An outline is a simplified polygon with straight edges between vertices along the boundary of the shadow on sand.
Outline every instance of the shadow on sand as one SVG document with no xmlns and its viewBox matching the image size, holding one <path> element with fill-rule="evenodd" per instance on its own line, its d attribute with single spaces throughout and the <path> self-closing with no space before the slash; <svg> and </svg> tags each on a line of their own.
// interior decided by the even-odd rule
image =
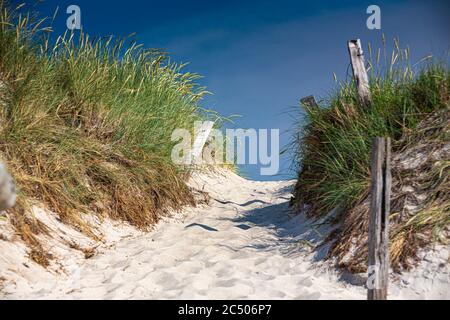
<svg viewBox="0 0 450 320">
<path fill-rule="evenodd" d="M 314 260 L 318 261 L 323 259 L 327 253 L 329 248 L 329 244 L 323 244 L 324 239 L 330 231 L 330 227 L 321 220 L 314 221 L 308 218 L 303 214 L 294 215 L 289 207 L 289 202 L 287 201 L 280 204 L 266 206 L 242 212 L 239 217 L 232 219 L 223 219 L 233 222 L 237 228 L 244 230 L 255 228 L 264 228 L 272 231 L 263 238 L 253 238 L 252 244 L 244 247 L 234 249 L 252 248 L 256 250 L 277 250 L 282 254 L 290 256 L 297 255 L 306 251 L 310 252 L 315 251 Z M 262 232 L 261 235 L 266 234 Z"/>
</svg>

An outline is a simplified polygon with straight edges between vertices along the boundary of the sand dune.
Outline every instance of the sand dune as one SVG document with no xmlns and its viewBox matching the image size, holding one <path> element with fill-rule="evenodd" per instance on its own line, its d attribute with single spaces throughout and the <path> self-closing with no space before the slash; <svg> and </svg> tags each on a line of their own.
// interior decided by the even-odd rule
<svg viewBox="0 0 450 320">
<path fill-rule="evenodd" d="M 189 208 L 158 224 L 153 232 L 145 234 L 120 226 L 107 226 L 110 237 L 109 245 L 100 247 L 96 256 L 87 260 L 76 256 L 68 249 L 59 249 L 64 271 L 60 274 L 47 272 L 38 266 L 33 265 L 14 269 L 13 264 L 0 259 L 0 269 L 4 280 L 3 297 L 10 299 L 24 298 L 55 299 L 366 299 L 363 277 L 341 275 L 321 261 L 327 248 L 313 251 L 313 247 L 319 244 L 329 230 L 318 222 L 309 221 L 302 215 L 290 216 L 288 206 L 291 182 L 257 182 L 246 180 L 229 172 L 218 174 L 197 174 L 193 178 L 190 185 L 211 195 L 210 204 L 195 208 Z M 390 290 L 390 299 L 419 298 L 450 298 L 450 281 L 448 259 L 448 248 L 443 247 L 436 251 L 429 251 L 422 265 L 411 272 L 394 278 Z M 5 250 L 18 263 L 23 253 L 0 240 L 0 250 Z"/>
</svg>

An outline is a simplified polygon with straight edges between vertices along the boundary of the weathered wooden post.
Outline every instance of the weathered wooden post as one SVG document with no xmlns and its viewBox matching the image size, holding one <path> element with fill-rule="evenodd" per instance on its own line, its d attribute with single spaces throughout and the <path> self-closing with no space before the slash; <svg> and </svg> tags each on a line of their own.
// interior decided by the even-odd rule
<svg viewBox="0 0 450 320">
<path fill-rule="evenodd" d="M 312 95 L 305 97 L 300 100 L 302 106 L 303 105 L 312 108 L 319 108 L 319 106 L 315 99 L 316 98 Z"/>
<path fill-rule="evenodd" d="M 374 139 L 372 150 L 371 169 L 371 199 L 369 223 L 369 245 L 368 268 L 368 280 L 367 284 L 368 290 L 368 300 L 386 300 L 389 274 L 389 230 L 388 226 L 389 222 L 391 183 L 391 170 L 390 166 L 391 148 L 391 143 L 390 138 L 382 138 L 378 137 Z"/>
<path fill-rule="evenodd" d="M 196 163 L 199 159 L 202 154 L 205 145 L 208 139 L 212 129 L 214 125 L 214 122 L 210 121 L 204 121 L 206 122 L 202 122 L 202 124 L 200 128 L 196 128 L 195 133 L 195 138 L 191 152 L 188 155 L 188 160 L 193 163 Z"/>
<path fill-rule="evenodd" d="M 363 51 L 361 45 L 360 39 L 348 41 L 348 47 L 353 73 L 354 78 L 360 100 L 363 105 L 368 106 L 371 104 L 371 97 L 369 85 L 369 80 L 365 66 Z"/>
</svg>

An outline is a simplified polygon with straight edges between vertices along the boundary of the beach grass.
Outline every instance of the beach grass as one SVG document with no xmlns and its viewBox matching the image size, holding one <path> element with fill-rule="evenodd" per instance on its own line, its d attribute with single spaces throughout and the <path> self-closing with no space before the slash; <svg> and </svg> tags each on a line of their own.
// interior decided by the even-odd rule
<svg viewBox="0 0 450 320">
<path fill-rule="evenodd" d="M 34 259 L 44 265 L 48 264 L 48 256 L 42 249 L 36 236 L 47 230 L 29 214 L 32 204 L 42 205 L 58 214 L 60 219 L 95 237 L 90 224 L 84 217 L 86 213 L 126 221 L 137 227 L 145 229 L 151 226 L 170 209 L 177 209 L 195 202 L 191 191 L 185 183 L 187 176 L 185 169 L 173 164 L 170 157 L 173 144 L 171 134 L 177 127 L 192 130 L 195 121 L 206 119 L 216 120 L 217 115 L 200 108 L 200 101 L 208 92 L 196 83 L 200 75 L 182 71 L 184 66 L 173 63 L 165 53 L 155 49 L 147 49 L 130 39 L 117 40 L 113 37 L 93 39 L 81 31 L 67 33 L 56 37 L 46 25 L 49 20 L 36 18 L 32 13 L 23 14 L 23 8 L 13 8 L 9 2 L 0 0 L 0 155 L 7 164 L 19 188 L 18 203 L 8 213 L 18 232 L 32 249 Z"/>
<path fill-rule="evenodd" d="M 362 249 L 366 247 L 367 236 L 368 200 L 370 184 L 370 158 L 372 139 L 377 136 L 390 137 L 394 140 L 394 154 L 398 154 L 409 148 L 415 147 L 421 142 L 443 149 L 449 143 L 448 130 L 448 113 L 450 97 L 450 74 L 446 62 L 439 62 L 429 57 L 414 65 L 410 64 L 409 49 L 402 49 L 396 39 L 393 53 L 388 56 L 383 48 L 373 53 L 371 46 L 367 49 L 372 101 L 371 107 L 361 106 L 353 81 L 338 82 L 335 92 L 321 101 L 319 108 L 304 105 L 296 136 L 295 145 L 299 176 L 296 184 L 293 204 L 298 211 L 303 210 L 313 217 L 323 216 L 337 208 L 336 222 L 340 225 L 337 233 L 333 235 L 334 246 L 330 253 L 330 257 L 338 257 L 338 263 L 359 272 L 366 262 L 367 252 Z M 448 170 L 438 170 L 439 174 L 431 175 L 435 164 L 430 158 L 428 168 L 422 168 L 429 178 L 428 183 L 441 181 L 429 189 L 424 204 L 409 215 L 399 214 L 405 210 L 399 202 L 402 185 L 400 176 L 394 174 L 395 183 L 392 218 L 393 224 L 391 235 L 392 245 L 400 252 L 392 253 L 393 266 L 408 265 L 408 259 L 415 255 L 418 241 L 410 240 L 415 236 L 433 229 L 436 235 L 450 225 L 450 216 L 444 208 L 449 208 L 449 193 L 442 191 L 442 183 L 448 187 Z M 439 113 L 439 118 L 428 124 L 428 128 L 436 127 L 439 134 L 430 140 L 426 134 L 430 129 L 416 131 L 420 123 Z M 348 262 L 348 254 L 355 251 L 355 247 L 360 248 L 358 257 Z M 399 235 L 407 236 L 412 238 L 399 246 Z M 419 182 L 420 170 L 415 175 L 409 174 L 410 178 Z M 428 243 L 436 239 L 430 236 L 424 243 Z M 397 172 L 404 173 L 400 168 L 393 168 Z"/>
</svg>

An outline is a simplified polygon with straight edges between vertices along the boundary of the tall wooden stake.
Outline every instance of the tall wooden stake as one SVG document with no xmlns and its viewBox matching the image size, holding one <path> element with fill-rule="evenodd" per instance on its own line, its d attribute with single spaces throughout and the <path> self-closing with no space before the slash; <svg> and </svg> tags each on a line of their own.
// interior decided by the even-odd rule
<svg viewBox="0 0 450 320">
<path fill-rule="evenodd" d="M 195 137 L 195 138 L 192 149 L 189 155 L 188 156 L 189 161 L 192 161 L 192 163 L 196 163 L 201 157 L 204 147 L 208 139 L 212 129 L 214 125 L 214 122 L 210 121 L 206 121 L 202 123 L 200 128 L 196 128 Z"/>
<path fill-rule="evenodd" d="M 307 107 L 314 108 L 319 108 L 319 106 L 315 99 L 316 98 L 312 95 L 305 97 L 300 100 L 301 104 Z"/>
<path fill-rule="evenodd" d="M 371 201 L 369 223 L 369 254 L 368 283 L 368 300 L 386 300 L 387 296 L 389 269 L 389 230 L 388 226 L 389 222 L 391 183 L 391 170 L 390 166 L 391 148 L 391 143 L 390 138 L 380 138 L 378 137 L 374 139 L 372 151 L 371 170 Z"/>
<path fill-rule="evenodd" d="M 363 51 L 361 45 L 360 39 L 348 41 L 348 48 L 354 77 L 358 93 L 360 100 L 363 105 L 368 106 L 371 104 L 371 96 L 369 86 L 369 82 L 367 72 L 365 66 Z"/>
</svg>

